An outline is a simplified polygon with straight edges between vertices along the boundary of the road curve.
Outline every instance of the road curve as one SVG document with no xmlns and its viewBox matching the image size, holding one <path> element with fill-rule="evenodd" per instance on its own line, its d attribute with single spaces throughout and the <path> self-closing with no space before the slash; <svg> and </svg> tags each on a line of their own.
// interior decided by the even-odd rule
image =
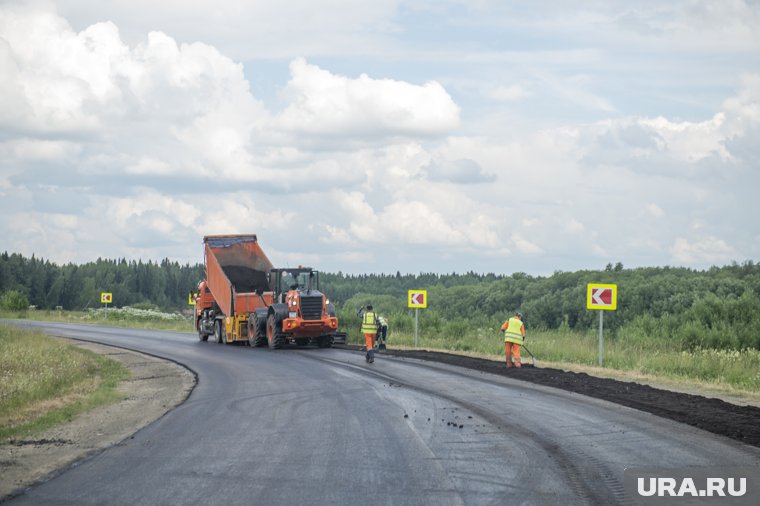
<svg viewBox="0 0 760 506">
<path fill-rule="evenodd" d="M 186 402 L 127 440 L 12 499 L 8 504 L 256 504 L 277 505 L 436 504 L 613 504 L 623 502 L 623 471 L 630 467 L 743 466 L 760 467 L 760 449 L 621 406 L 554 389 L 441 364 L 379 356 L 373 365 L 365 365 L 362 353 L 333 349 L 293 349 L 273 351 L 200 342 L 191 334 L 47 323 L 25 322 L 53 334 L 120 346 L 177 361 L 198 373 L 198 384 Z"/>
</svg>

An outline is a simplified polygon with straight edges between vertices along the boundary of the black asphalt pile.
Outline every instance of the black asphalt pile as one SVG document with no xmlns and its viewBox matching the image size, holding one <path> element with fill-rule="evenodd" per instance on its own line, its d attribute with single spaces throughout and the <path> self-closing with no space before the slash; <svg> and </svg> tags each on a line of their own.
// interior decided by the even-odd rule
<svg viewBox="0 0 760 506">
<path fill-rule="evenodd" d="M 267 273 L 244 266 L 229 265 L 223 267 L 223 270 L 234 287 L 237 293 L 251 293 L 258 290 L 263 292 L 269 290 Z"/>
<path fill-rule="evenodd" d="M 437 352 L 417 350 L 389 350 L 382 353 L 389 355 L 438 362 L 467 368 L 573 392 L 626 406 L 689 425 L 751 445 L 760 447 L 760 408 L 751 406 L 738 406 L 718 399 L 664 390 L 636 383 L 596 377 L 583 373 L 577 373 L 548 368 L 533 368 L 507 369 L 503 363 L 490 360 Z"/>
</svg>

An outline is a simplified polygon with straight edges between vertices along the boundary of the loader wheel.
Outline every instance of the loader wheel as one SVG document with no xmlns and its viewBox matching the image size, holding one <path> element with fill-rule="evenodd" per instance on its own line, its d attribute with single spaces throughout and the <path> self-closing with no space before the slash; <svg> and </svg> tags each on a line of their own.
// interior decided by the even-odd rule
<svg viewBox="0 0 760 506">
<path fill-rule="evenodd" d="M 220 320 L 215 320 L 214 327 L 214 333 L 216 340 L 217 344 L 223 344 L 225 340 L 224 331 Z"/>
<path fill-rule="evenodd" d="M 285 343 L 285 337 L 282 331 L 281 326 L 277 324 L 274 314 L 270 314 L 267 319 L 267 341 L 270 349 L 279 349 L 283 347 Z"/>
</svg>

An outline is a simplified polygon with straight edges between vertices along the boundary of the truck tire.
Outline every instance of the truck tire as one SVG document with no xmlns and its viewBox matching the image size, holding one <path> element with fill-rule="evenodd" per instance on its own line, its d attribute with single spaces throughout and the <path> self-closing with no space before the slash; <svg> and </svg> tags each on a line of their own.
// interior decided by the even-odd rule
<svg viewBox="0 0 760 506">
<path fill-rule="evenodd" d="M 249 343 L 251 347 L 263 347 L 267 343 L 266 330 L 266 326 L 259 325 L 257 319 L 250 317 L 249 320 L 249 327 L 248 331 L 249 339 Z"/>
<path fill-rule="evenodd" d="M 197 323 L 198 329 L 198 336 L 200 341 L 206 342 L 208 339 L 208 335 L 203 332 L 203 328 L 200 319 Z"/>
<path fill-rule="evenodd" d="M 285 343 L 285 337 L 282 331 L 281 324 L 277 322 L 274 314 L 270 314 L 267 319 L 267 341 L 270 349 L 279 349 L 283 347 Z"/>
<path fill-rule="evenodd" d="M 224 330 L 222 325 L 221 320 L 215 320 L 214 325 L 214 333 L 216 340 L 217 344 L 223 344 L 225 341 Z"/>
<path fill-rule="evenodd" d="M 332 347 L 333 341 L 333 336 L 331 335 L 327 335 L 323 336 L 320 336 L 318 342 L 318 347 L 321 348 L 327 348 Z"/>
</svg>

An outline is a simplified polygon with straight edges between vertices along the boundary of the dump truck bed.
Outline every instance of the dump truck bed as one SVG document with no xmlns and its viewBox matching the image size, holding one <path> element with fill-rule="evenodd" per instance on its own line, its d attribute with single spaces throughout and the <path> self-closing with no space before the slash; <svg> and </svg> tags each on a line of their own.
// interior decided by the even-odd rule
<svg viewBox="0 0 760 506">
<path fill-rule="evenodd" d="M 256 235 L 218 235 L 204 237 L 208 286 L 222 312 L 227 316 L 243 312 L 249 312 L 266 304 L 260 294 L 269 291 L 268 272 L 274 267 L 258 244 Z"/>
</svg>

